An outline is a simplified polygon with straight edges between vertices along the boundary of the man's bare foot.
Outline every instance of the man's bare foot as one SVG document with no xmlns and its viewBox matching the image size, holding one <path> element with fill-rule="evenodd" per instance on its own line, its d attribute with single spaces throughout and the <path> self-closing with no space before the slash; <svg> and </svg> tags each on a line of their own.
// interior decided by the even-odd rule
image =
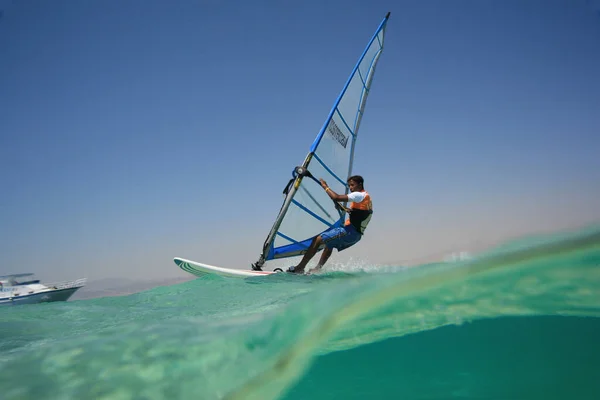
<svg viewBox="0 0 600 400">
<path fill-rule="evenodd" d="M 321 271 L 322 267 L 320 266 L 316 266 L 316 267 L 310 270 L 307 274 L 319 273 Z"/>
</svg>

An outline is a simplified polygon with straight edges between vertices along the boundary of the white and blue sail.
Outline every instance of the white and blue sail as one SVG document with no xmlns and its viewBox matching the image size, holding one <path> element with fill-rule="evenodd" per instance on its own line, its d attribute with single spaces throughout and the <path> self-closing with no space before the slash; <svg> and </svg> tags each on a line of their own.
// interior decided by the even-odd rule
<svg viewBox="0 0 600 400">
<path fill-rule="evenodd" d="M 316 137 L 302 165 L 294 169 L 292 178 L 284 190 L 285 198 L 276 220 L 263 245 L 263 251 L 253 268 L 260 269 L 266 261 L 283 258 L 297 256 L 304 254 L 315 236 L 332 227 L 342 225 L 345 217 L 344 209 L 331 200 L 318 181 L 322 177 L 335 193 L 347 193 L 347 180 L 352 174 L 352 167 L 357 136 L 378 60 L 383 50 L 385 29 L 390 13 L 388 13 L 378 27 L 355 66 L 329 114 L 322 128 Z"/>
</svg>

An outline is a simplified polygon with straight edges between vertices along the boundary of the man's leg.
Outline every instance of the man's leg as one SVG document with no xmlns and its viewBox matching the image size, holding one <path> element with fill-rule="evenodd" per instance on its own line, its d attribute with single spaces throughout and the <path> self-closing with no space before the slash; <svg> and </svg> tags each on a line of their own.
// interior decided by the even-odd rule
<svg viewBox="0 0 600 400">
<path fill-rule="evenodd" d="M 311 243 L 307 251 L 298 265 L 294 268 L 294 272 L 299 272 L 299 273 L 303 272 L 306 265 L 310 260 L 317 252 L 319 247 L 322 243 L 322 239 L 320 235 L 315 237 Z"/>
<path fill-rule="evenodd" d="M 325 247 L 322 253 L 319 261 L 317 266 L 312 270 L 316 272 L 320 270 L 327 261 L 331 255 L 333 251 L 333 249 L 331 248 Z"/>
</svg>

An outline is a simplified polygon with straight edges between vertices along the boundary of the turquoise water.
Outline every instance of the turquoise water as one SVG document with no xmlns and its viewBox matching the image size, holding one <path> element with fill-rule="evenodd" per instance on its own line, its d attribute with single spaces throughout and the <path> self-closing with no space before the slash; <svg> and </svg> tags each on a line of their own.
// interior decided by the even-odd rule
<svg viewBox="0 0 600 400">
<path fill-rule="evenodd" d="M 600 226 L 573 233 L 522 239 L 460 263 L 427 265 L 412 268 L 371 266 L 368 272 L 333 272 L 317 276 L 291 276 L 283 274 L 247 279 L 205 277 L 128 296 L 0 308 L 0 399 L 10 399 L 328 399 L 600 399 Z"/>
</svg>

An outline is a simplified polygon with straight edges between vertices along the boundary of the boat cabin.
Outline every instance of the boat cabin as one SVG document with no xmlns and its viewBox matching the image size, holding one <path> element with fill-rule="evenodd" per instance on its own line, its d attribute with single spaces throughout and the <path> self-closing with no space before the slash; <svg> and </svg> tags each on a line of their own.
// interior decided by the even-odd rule
<svg viewBox="0 0 600 400">
<path fill-rule="evenodd" d="M 4 288 L 33 284 L 37 284 L 41 283 L 39 279 L 35 279 L 35 275 L 32 273 L 22 273 L 20 274 L 14 274 L 10 275 L 0 276 L 0 290 Z"/>
</svg>

